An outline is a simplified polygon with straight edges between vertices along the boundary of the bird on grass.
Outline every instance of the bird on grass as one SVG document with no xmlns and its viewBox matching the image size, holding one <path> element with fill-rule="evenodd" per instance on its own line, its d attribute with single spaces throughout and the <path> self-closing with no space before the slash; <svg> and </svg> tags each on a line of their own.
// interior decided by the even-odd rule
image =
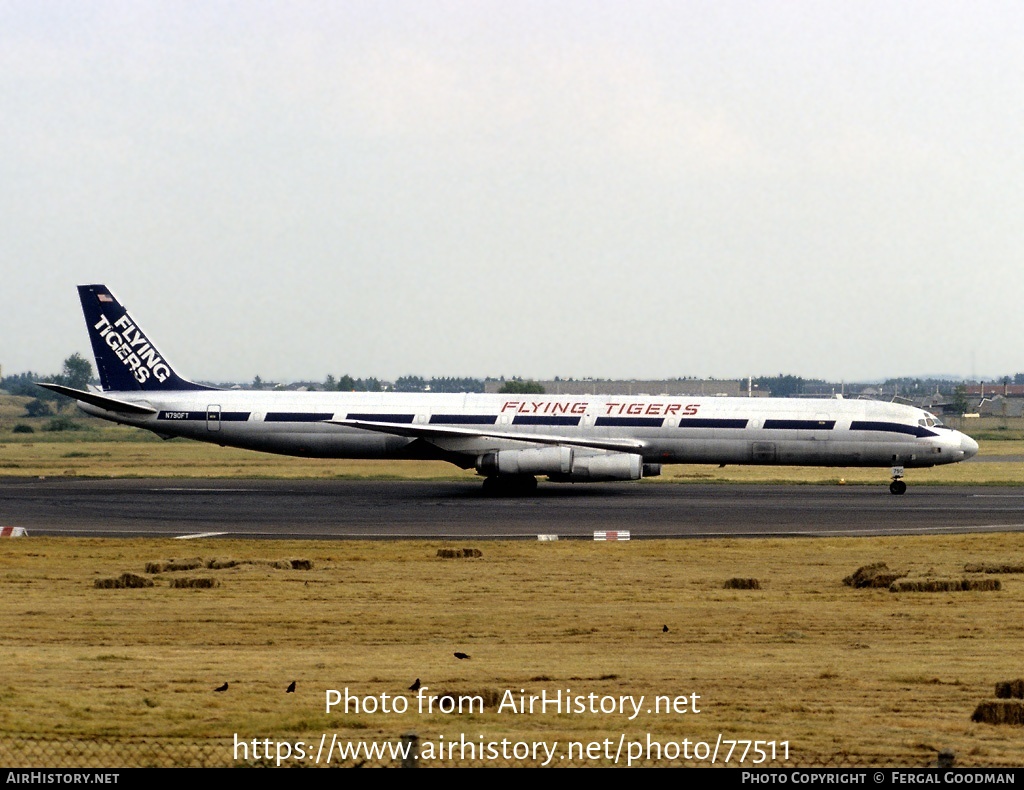
<svg viewBox="0 0 1024 790">
<path fill-rule="evenodd" d="M 662 633 L 666 633 L 670 630 L 669 629 L 667 625 L 663 625 Z"/>
<path fill-rule="evenodd" d="M 215 692 L 223 692 L 227 691 L 228 687 L 228 682 L 225 682 L 223 685 L 214 689 Z"/>
<path fill-rule="evenodd" d="M 418 677 L 413 684 L 409 688 L 410 691 L 418 691 L 421 686 L 421 681 Z"/>
<path fill-rule="evenodd" d="M 472 657 L 467 654 L 462 652 L 455 652 L 453 656 L 460 660 L 470 659 Z"/>
<path fill-rule="evenodd" d="M 293 680 L 289 685 L 286 690 L 286 693 L 291 693 L 295 692 L 296 686 L 296 681 Z"/>
</svg>

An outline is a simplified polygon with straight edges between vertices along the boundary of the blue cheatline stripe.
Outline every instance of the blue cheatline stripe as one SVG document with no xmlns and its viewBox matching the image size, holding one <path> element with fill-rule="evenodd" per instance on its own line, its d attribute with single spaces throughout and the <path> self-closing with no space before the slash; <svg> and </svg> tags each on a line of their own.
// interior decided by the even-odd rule
<svg viewBox="0 0 1024 790">
<path fill-rule="evenodd" d="M 922 426 L 914 426 L 902 424 L 877 421 L 853 421 L 849 429 L 853 430 L 871 431 L 901 433 L 915 436 L 921 438 L 938 436 L 938 434 Z"/>
<path fill-rule="evenodd" d="M 194 411 L 187 412 L 168 410 L 163 410 L 158 413 L 157 419 L 168 421 L 206 421 L 210 416 L 215 420 L 219 418 L 221 422 L 230 421 L 248 421 L 250 414 L 249 412 L 220 412 Z"/>
<path fill-rule="evenodd" d="M 486 425 L 492 425 L 496 423 L 497 419 L 496 415 L 469 415 L 447 414 L 436 414 L 431 416 L 430 421 L 431 424 L 463 424 Z"/>
<path fill-rule="evenodd" d="M 405 414 L 383 413 L 379 414 L 371 413 L 349 413 L 346 419 L 373 422 L 383 422 L 388 423 L 411 424 L 414 420 L 414 414 Z"/>
<path fill-rule="evenodd" d="M 600 427 L 643 427 L 658 428 L 662 426 L 664 422 L 664 418 L 624 417 L 598 417 L 595 422 L 595 426 Z"/>
<path fill-rule="evenodd" d="M 578 426 L 581 418 L 577 417 L 549 416 L 516 416 L 512 424 L 535 425 L 575 426 Z"/>
<path fill-rule="evenodd" d="M 734 419 L 698 418 L 680 418 L 678 427 L 683 428 L 712 428 L 743 429 L 747 427 L 748 419 Z"/>
<path fill-rule="evenodd" d="M 284 412 L 283 412 L 268 412 L 265 418 L 265 422 L 317 422 L 332 419 L 333 413 Z"/>
<path fill-rule="evenodd" d="M 832 430 L 835 425 L 835 420 L 807 420 L 785 419 L 779 419 L 775 420 L 765 420 L 764 429 L 791 430 Z"/>
</svg>

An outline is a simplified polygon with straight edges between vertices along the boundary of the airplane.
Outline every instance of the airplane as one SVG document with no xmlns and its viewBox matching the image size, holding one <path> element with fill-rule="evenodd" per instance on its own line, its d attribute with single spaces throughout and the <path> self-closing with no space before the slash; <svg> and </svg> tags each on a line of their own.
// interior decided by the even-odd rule
<svg viewBox="0 0 1024 790">
<path fill-rule="evenodd" d="M 442 459 L 464 469 L 476 468 L 487 494 L 521 494 L 536 490 L 538 475 L 559 483 L 627 481 L 660 475 L 662 464 L 737 464 L 837 467 L 891 467 L 890 493 L 905 494 L 904 469 L 955 463 L 975 456 L 979 445 L 967 435 L 943 425 L 934 414 L 907 405 L 872 400 L 779 398 L 316 392 L 227 390 L 194 383 L 180 376 L 105 284 L 78 286 L 102 390 L 86 391 L 47 382 L 39 385 L 76 400 L 83 412 L 114 422 L 146 429 L 166 438 L 180 437 L 260 451 L 304 457 L 364 459 Z"/>
</svg>

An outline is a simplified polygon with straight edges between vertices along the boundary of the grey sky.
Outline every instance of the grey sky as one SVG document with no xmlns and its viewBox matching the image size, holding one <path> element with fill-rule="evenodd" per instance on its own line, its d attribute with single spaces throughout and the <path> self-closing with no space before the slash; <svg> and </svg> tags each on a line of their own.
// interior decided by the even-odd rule
<svg viewBox="0 0 1024 790">
<path fill-rule="evenodd" d="M 69 352 L 89 350 L 75 284 L 106 282 L 184 375 L 203 380 L 321 379 L 328 373 L 393 378 L 402 374 L 650 377 L 794 374 L 847 380 L 939 372 L 995 374 L 1024 370 L 1024 268 L 1024 7 L 1018 2 L 380 2 L 0 2 L 0 362 L 5 372 L 55 372 Z"/>
</svg>

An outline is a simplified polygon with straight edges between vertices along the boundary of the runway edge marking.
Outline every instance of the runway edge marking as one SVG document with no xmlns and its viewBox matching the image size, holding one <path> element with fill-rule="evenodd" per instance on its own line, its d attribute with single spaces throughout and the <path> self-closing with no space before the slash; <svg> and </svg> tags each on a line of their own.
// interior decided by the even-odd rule
<svg viewBox="0 0 1024 790">
<path fill-rule="evenodd" d="M 218 537 L 230 534 L 227 532 L 209 532 L 205 533 L 201 533 L 189 535 L 183 535 L 177 536 L 173 539 L 181 540 L 198 539 L 212 537 Z"/>
</svg>

